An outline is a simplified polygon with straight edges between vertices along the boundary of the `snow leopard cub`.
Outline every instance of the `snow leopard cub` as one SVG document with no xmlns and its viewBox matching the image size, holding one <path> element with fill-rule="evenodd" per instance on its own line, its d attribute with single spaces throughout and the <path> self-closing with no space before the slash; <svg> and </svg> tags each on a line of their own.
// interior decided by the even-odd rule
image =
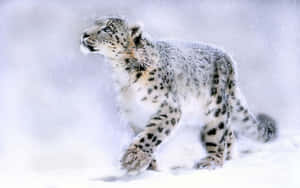
<svg viewBox="0 0 300 188">
<path fill-rule="evenodd" d="M 121 160 L 121 166 L 129 172 L 139 172 L 149 168 L 156 169 L 155 153 L 158 149 L 178 126 L 180 120 L 192 118 L 189 109 L 195 112 L 197 106 L 202 110 L 196 111 L 197 116 L 201 116 L 203 123 L 198 122 L 200 127 L 202 124 L 201 139 L 207 151 L 207 155 L 195 164 L 195 168 L 207 168 L 212 169 L 223 165 L 224 161 L 230 159 L 234 138 L 233 130 L 246 136 L 262 142 L 270 141 L 276 137 L 275 121 L 267 115 L 261 113 L 256 117 L 249 111 L 246 104 L 243 100 L 237 82 L 236 69 L 233 61 L 224 51 L 204 44 L 196 43 L 169 41 L 152 41 L 144 36 L 139 25 L 129 25 L 126 20 L 115 17 L 108 17 L 96 21 L 94 25 L 86 29 L 81 36 L 81 49 L 85 52 L 102 54 L 110 60 L 116 87 L 118 92 L 121 112 L 137 135 L 128 147 Z M 240 122 L 238 127 L 231 127 L 231 119 Z"/>
</svg>

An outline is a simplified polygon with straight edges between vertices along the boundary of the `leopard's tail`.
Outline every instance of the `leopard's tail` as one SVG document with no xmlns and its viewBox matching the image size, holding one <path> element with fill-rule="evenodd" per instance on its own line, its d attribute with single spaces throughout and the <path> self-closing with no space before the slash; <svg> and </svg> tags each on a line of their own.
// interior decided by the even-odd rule
<svg viewBox="0 0 300 188">
<path fill-rule="evenodd" d="M 229 72 L 227 84 L 228 84 L 229 102 L 231 105 L 231 121 L 232 127 L 238 137 L 241 136 L 245 136 L 251 139 L 256 140 L 262 142 L 268 142 L 273 140 L 277 137 L 278 133 L 277 123 L 273 118 L 266 114 L 262 113 L 257 114 L 256 116 L 251 113 L 247 105 L 246 101 L 241 93 L 241 92 L 236 83 L 237 81 L 237 76 L 235 71 L 234 62 L 229 56 L 226 56 L 227 65 L 229 68 Z"/>
<path fill-rule="evenodd" d="M 253 139 L 264 143 L 267 142 L 271 141 L 277 138 L 278 133 L 277 122 L 270 116 L 264 113 L 259 113 L 256 115 L 252 114 L 249 110 L 246 104 L 247 103 L 242 103 L 240 99 L 236 99 L 235 104 L 232 110 L 232 117 L 231 121 L 233 126 L 233 128 L 236 132 L 237 137 L 240 136 L 245 136 L 251 139 Z"/>
</svg>

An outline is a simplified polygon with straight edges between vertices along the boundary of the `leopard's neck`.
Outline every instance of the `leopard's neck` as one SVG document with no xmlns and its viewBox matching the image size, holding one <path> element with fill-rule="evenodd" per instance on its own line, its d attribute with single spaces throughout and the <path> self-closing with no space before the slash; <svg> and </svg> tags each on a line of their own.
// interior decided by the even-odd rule
<svg viewBox="0 0 300 188">
<path fill-rule="evenodd" d="M 118 59 L 109 59 L 112 61 L 112 65 L 114 74 L 114 79 L 117 84 L 121 85 L 121 87 L 125 87 L 129 86 L 135 82 L 135 78 L 142 75 L 148 73 L 146 72 L 158 66 L 159 56 L 159 54 L 153 43 L 149 40 L 145 38 L 143 38 L 139 47 L 129 47 L 127 51 Z"/>
</svg>

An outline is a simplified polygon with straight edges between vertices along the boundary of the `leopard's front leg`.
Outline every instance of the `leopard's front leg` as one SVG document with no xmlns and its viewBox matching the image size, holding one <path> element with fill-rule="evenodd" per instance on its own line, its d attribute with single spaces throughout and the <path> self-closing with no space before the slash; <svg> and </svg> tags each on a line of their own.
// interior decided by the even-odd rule
<svg viewBox="0 0 300 188">
<path fill-rule="evenodd" d="M 128 148 L 121 160 L 122 166 L 125 169 L 129 172 L 139 172 L 145 170 L 150 164 L 153 159 L 153 155 L 154 155 L 158 148 L 166 139 L 175 128 L 176 128 L 181 116 L 181 111 L 178 104 L 173 99 L 171 103 L 169 100 L 164 100 L 161 104 L 158 110 L 150 119 L 147 124 L 145 129 L 135 137 L 133 141 Z"/>
</svg>

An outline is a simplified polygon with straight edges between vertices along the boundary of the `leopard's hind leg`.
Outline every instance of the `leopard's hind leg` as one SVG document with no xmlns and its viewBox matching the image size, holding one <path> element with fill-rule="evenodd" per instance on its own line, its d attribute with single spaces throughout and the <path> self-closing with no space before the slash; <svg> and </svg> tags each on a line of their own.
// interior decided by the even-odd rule
<svg viewBox="0 0 300 188">
<path fill-rule="evenodd" d="M 201 133 L 201 139 L 207 152 L 207 156 L 198 162 L 195 167 L 198 168 L 204 168 L 213 169 L 219 166 L 223 166 L 224 159 L 230 160 L 232 156 L 232 148 L 234 140 L 234 136 L 229 123 L 230 119 L 230 115 L 227 111 L 226 105 L 224 105 L 223 108 L 217 107 L 214 108 L 213 113 L 212 111 L 213 116 L 217 116 L 219 117 L 212 118 L 204 127 Z"/>
<path fill-rule="evenodd" d="M 231 102 L 229 98 L 231 88 L 229 84 L 233 81 L 230 79 L 234 73 L 232 64 L 226 60 L 226 57 L 220 57 L 215 63 L 215 68 L 212 77 L 209 99 L 206 108 L 206 112 L 205 114 L 207 118 L 206 123 L 202 132 L 202 140 L 208 154 L 206 157 L 198 162 L 195 167 L 198 168 L 205 168 L 212 169 L 219 166 L 223 166 L 224 158 L 229 159 L 231 158 L 231 151 L 233 143 L 233 138 L 234 136 L 230 126 L 231 115 L 232 107 Z"/>
</svg>

